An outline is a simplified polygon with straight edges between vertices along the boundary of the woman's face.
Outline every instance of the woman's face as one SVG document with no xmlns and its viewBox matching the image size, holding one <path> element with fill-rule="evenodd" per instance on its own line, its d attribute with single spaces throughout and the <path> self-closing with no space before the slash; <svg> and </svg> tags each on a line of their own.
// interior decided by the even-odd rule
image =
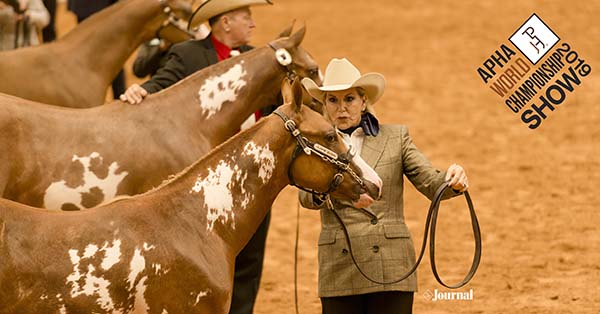
<svg viewBox="0 0 600 314">
<path fill-rule="evenodd" d="M 340 130 L 344 130 L 360 125 L 362 111 L 365 109 L 366 105 L 363 98 L 358 93 L 357 88 L 351 88 L 346 90 L 326 92 L 325 97 L 325 105 L 327 112 L 332 120 L 334 125 Z"/>
</svg>

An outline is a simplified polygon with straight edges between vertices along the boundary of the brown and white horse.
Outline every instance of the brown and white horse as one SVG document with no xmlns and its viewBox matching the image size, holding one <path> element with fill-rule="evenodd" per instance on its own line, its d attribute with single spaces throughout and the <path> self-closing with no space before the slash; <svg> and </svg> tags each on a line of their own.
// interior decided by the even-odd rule
<svg viewBox="0 0 600 314">
<path fill-rule="evenodd" d="M 0 96 L 0 196 L 36 207 L 71 210 L 93 207 L 118 195 L 136 195 L 158 185 L 169 176 L 178 172 L 236 133 L 245 119 L 252 113 L 266 105 L 275 103 L 281 87 L 280 83 L 288 71 L 319 80 L 317 63 L 299 45 L 304 35 L 303 27 L 293 35 L 273 41 L 267 46 L 253 50 L 199 71 L 167 89 L 147 97 L 143 104 L 138 106 L 126 105 L 119 101 L 93 108 L 75 109 L 44 105 L 9 96 Z M 285 67 L 278 63 L 274 49 L 289 53 L 291 63 Z"/>
<path fill-rule="evenodd" d="M 288 171 L 298 184 L 320 191 L 326 191 L 336 173 L 343 175 L 343 180 L 333 193 L 336 197 L 355 200 L 365 191 L 376 198 L 382 181 L 359 157 L 344 158 L 348 150 L 332 125 L 319 114 L 301 105 L 301 86 L 296 82 L 292 92 L 284 88 L 286 104 L 278 109 L 293 122 L 303 137 L 335 161 L 349 166 L 349 171 L 342 171 L 330 160 L 319 158 L 315 153 L 292 158 L 298 142 L 278 115 L 270 115 L 251 128 L 237 135 L 205 156 L 176 177 L 154 190 L 138 196 L 122 198 L 88 211 L 66 212 L 41 210 L 0 198 L 0 313 L 227 313 L 229 309 L 235 257 L 254 233 L 278 193 L 289 183 Z"/>
<path fill-rule="evenodd" d="M 191 12 L 190 0 L 125 0 L 110 6 L 87 19 L 62 38 L 52 43 L 4 52 L 0 52 L 0 92 L 52 105 L 79 108 L 87 108 L 104 104 L 107 88 L 132 52 L 143 42 L 155 36 L 157 31 L 171 16 L 164 11 L 178 12 L 183 16 Z M 168 27 L 161 34 L 166 37 L 170 34 L 169 41 L 176 42 L 182 40 L 181 32 L 172 31 L 172 27 Z"/>
</svg>

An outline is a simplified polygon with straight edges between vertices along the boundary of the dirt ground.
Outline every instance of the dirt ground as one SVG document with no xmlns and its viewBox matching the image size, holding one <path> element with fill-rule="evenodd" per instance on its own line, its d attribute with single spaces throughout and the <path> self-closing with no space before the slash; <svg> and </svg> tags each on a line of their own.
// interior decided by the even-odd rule
<svg viewBox="0 0 600 314">
<path fill-rule="evenodd" d="M 377 71 L 387 77 L 386 93 L 376 106 L 381 122 L 407 124 L 419 148 L 440 168 L 444 169 L 453 162 L 463 165 L 469 175 L 470 189 L 479 217 L 483 236 L 483 255 L 480 268 L 472 282 L 458 291 L 473 289 L 474 299 L 470 301 L 433 301 L 427 296 L 437 288 L 440 292 L 449 292 L 434 280 L 427 256 L 419 270 L 419 291 L 415 295 L 414 313 L 600 313 L 600 217 L 596 211 L 600 198 L 594 187 L 600 183 L 600 128 L 599 85 L 600 49 L 596 41 L 600 36 L 600 1 L 474 1 L 418 1 L 276 0 L 274 7 L 260 7 L 253 11 L 257 27 L 253 41 L 254 46 L 263 46 L 294 19 L 307 22 L 307 33 L 303 45 L 324 68 L 332 57 L 347 57 L 364 72 Z M 476 70 L 503 43 L 513 48 L 508 39 L 532 13 L 536 13 L 592 67 L 592 72 L 536 130 L 530 130 L 479 77 Z M 296 223 L 296 190 L 288 187 L 279 196 L 274 205 L 263 278 L 255 313 L 294 313 L 294 242 Z M 438 231 L 438 262 L 443 278 L 452 282 L 460 279 L 469 268 L 473 247 L 468 215 L 463 199 L 454 199 L 443 204 Z M 319 213 L 303 209 L 300 213 L 299 272 L 299 307 L 302 314 L 321 312 L 317 292 L 317 241 L 319 230 Z M 428 201 L 409 184 L 405 192 L 406 218 L 415 241 L 421 242 Z M 60 36 L 73 26 L 74 18 L 61 7 L 58 22 Z M 129 84 L 135 81 L 130 74 L 131 59 L 127 67 Z"/>
</svg>

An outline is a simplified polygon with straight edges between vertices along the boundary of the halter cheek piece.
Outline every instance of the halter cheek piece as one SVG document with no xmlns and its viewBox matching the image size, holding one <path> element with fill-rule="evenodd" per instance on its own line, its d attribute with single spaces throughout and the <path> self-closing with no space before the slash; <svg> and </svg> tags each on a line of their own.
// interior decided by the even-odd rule
<svg viewBox="0 0 600 314">
<path fill-rule="evenodd" d="M 182 28 L 178 22 L 179 18 L 175 15 L 172 9 L 168 5 L 167 0 L 159 0 L 160 5 L 163 9 L 163 13 L 168 15 L 167 20 L 163 22 L 156 32 L 155 35 L 156 38 L 162 39 L 161 34 L 162 30 L 169 26 L 173 26 L 173 27 L 177 28 L 183 32 L 186 32 L 192 39 L 196 36 L 191 32 L 189 28 L 189 22 L 187 29 Z"/>
<path fill-rule="evenodd" d="M 277 62 L 286 69 L 287 76 L 290 81 L 292 81 L 299 76 L 298 75 L 292 66 L 293 59 L 291 55 L 287 49 L 283 48 L 276 48 L 272 43 L 268 43 L 268 46 L 274 50 Z"/>
<path fill-rule="evenodd" d="M 302 190 L 322 198 L 327 196 L 338 188 L 344 180 L 343 173 L 346 172 L 359 184 L 364 188 L 365 186 L 363 181 L 352 169 L 349 165 L 355 153 L 354 149 L 350 148 L 348 153 L 341 155 L 341 156 L 321 145 L 313 142 L 303 136 L 296 126 L 296 123 L 290 119 L 283 113 L 277 109 L 273 112 L 283 120 L 285 128 L 296 138 L 297 144 L 292 154 L 290 165 L 288 168 L 288 177 L 291 185 L 296 187 Z M 307 155 L 313 154 L 325 161 L 335 166 L 337 171 L 330 182 L 328 190 L 324 192 L 320 192 L 297 185 L 293 177 L 291 170 L 291 166 L 295 160 L 302 152 Z"/>
</svg>

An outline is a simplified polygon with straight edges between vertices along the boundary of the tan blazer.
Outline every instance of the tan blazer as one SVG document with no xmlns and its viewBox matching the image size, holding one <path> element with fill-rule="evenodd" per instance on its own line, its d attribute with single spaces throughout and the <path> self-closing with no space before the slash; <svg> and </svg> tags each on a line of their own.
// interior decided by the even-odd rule
<svg viewBox="0 0 600 314">
<path fill-rule="evenodd" d="M 410 233 L 404 221 L 403 206 L 403 176 L 405 175 L 418 190 L 430 199 L 434 196 L 435 191 L 444 182 L 445 172 L 432 167 L 428 160 L 412 142 L 405 125 L 382 125 L 379 134 L 375 137 L 368 136 L 364 139 L 361 156 L 379 175 L 383 181 L 382 198 L 367 209 L 378 217 L 372 220 L 367 214 L 353 207 L 337 203 L 336 208 L 347 228 L 351 238 L 354 255 L 362 269 L 373 279 L 381 281 L 395 280 L 408 271 L 415 264 L 415 252 Z M 321 221 L 322 227 L 318 245 L 319 271 L 319 297 L 328 297 L 361 294 L 384 291 L 417 291 L 416 273 L 400 283 L 392 285 L 381 285 L 370 282 L 361 275 L 352 262 L 341 226 L 329 209 L 316 206 L 310 194 L 301 191 L 300 200 L 304 208 L 321 208 Z M 451 191 L 445 198 L 457 195 Z"/>
</svg>

